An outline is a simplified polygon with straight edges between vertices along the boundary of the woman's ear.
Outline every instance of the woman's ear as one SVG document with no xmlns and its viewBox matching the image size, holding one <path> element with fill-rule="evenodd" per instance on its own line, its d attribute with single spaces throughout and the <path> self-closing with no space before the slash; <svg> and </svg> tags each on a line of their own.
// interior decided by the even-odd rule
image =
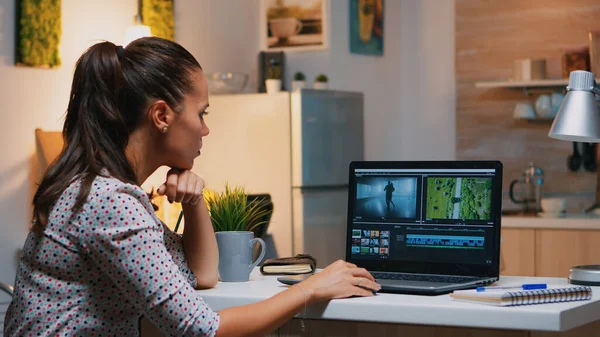
<svg viewBox="0 0 600 337">
<path fill-rule="evenodd" d="M 151 104 L 148 110 L 148 113 L 151 124 L 151 126 L 160 132 L 164 132 L 172 122 L 174 118 L 174 112 L 171 110 L 166 102 L 162 100 L 158 100 Z"/>
</svg>

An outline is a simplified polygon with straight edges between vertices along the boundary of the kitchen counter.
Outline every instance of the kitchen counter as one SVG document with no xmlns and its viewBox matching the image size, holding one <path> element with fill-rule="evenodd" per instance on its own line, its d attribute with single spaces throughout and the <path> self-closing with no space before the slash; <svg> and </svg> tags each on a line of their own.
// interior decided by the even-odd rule
<svg viewBox="0 0 600 337">
<path fill-rule="evenodd" d="M 559 229 L 582 230 L 600 230 L 600 216 L 596 215 L 574 214 L 559 218 L 551 218 L 531 216 L 502 216 L 501 224 L 502 228 L 540 229 Z"/>
<path fill-rule="evenodd" d="M 449 295 L 425 296 L 390 294 L 381 293 L 373 297 L 342 299 L 309 306 L 306 313 L 307 326 L 318 325 L 320 329 L 327 329 L 327 321 L 341 329 L 341 322 L 356 324 L 353 335 L 358 335 L 362 324 L 370 325 L 368 331 L 377 331 L 377 325 L 388 327 L 384 330 L 390 332 L 390 324 L 402 326 L 416 334 L 418 326 L 436 326 L 457 329 L 469 328 L 470 336 L 487 336 L 497 329 L 507 330 L 511 337 L 515 331 L 528 332 L 522 336 L 530 336 L 529 331 L 563 332 L 592 325 L 597 329 L 600 324 L 600 287 L 594 287 L 593 300 L 513 307 L 497 307 L 453 301 Z M 199 291 L 205 302 L 211 307 L 216 310 L 258 302 L 285 290 L 287 286 L 278 283 L 275 276 L 263 276 L 256 269 L 252 274 L 249 282 L 235 283 L 220 283 L 213 289 Z M 497 285 L 511 285 L 525 283 L 544 283 L 560 285 L 567 284 L 566 278 L 539 278 L 502 276 Z M 415 335 L 427 334 L 432 329 L 421 331 Z M 299 325 L 288 322 L 287 327 Z"/>
</svg>

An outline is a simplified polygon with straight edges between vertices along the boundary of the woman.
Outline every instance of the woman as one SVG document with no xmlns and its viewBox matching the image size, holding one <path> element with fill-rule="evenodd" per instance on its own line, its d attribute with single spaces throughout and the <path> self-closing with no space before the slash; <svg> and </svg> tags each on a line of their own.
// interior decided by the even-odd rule
<svg viewBox="0 0 600 337">
<path fill-rule="evenodd" d="M 263 335 L 275 329 L 313 302 L 352 296 L 370 296 L 379 286 L 367 271 L 342 261 L 335 262 L 311 278 L 265 301 L 215 312 L 208 307 L 194 290 L 213 287 L 217 282 L 218 252 L 214 233 L 202 193 L 205 181 L 190 171 L 202 145 L 202 137 L 210 134 L 204 119 L 209 103 L 207 85 L 200 66 L 192 55 L 176 43 L 157 38 L 142 38 L 124 48 L 108 42 L 96 44 L 86 51 L 77 62 L 63 132 L 65 147 L 42 181 L 34 198 L 33 228 L 26 241 L 15 284 L 15 294 L 5 320 L 5 336 L 56 335 L 138 336 L 138 320 L 144 315 L 166 334 L 182 336 L 200 336 Z M 158 188 L 158 193 L 182 204 L 186 225 L 182 236 L 173 233 L 156 217 L 146 194 L 139 186 L 159 167 L 164 165 L 171 167 L 164 184 Z"/>
</svg>

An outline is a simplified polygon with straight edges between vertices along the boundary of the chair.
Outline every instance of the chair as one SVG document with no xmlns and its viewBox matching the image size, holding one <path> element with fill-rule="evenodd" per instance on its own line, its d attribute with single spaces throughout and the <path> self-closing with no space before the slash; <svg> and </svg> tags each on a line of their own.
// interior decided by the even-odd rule
<svg viewBox="0 0 600 337">
<path fill-rule="evenodd" d="M 266 248 L 265 257 L 263 261 L 269 258 L 277 257 L 275 244 L 270 234 L 268 234 L 268 228 L 273 212 L 274 206 L 270 194 L 251 194 L 247 196 L 247 202 L 250 203 L 258 202 L 260 206 L 259 207 L 266 212 L 263 216 L 248 224 L 249 227 L 257 223 L 262 223 L 253 229 L 254 237 L 257 238 L 262 238 L 265 242 L 267 247 Z M 254 260 L 259 256 L 260 250 L 259 246 L 255 245 L 253 252 Z"/>
<path fill-rule="evenodd" d="M 7 309 L 10 302 L 6 302 L 2 299 L 1 301 L 0 299 L 0 337 L 3 336 L 3 331 L 4 321 Z M 9 295 L 12 298 L 14 294 L 14 289 L 12 286 L 2 282 L 0 282 L 0 290 L 5 293 Z"/>
<path fill-rule="evenodd" d="M 14 293 L 14 288 L 11 286 L 7 284 L 0 281 L 0 290 L 4 291 L 6 293 L 10 296 L 12 297 Z"/>
<path fill-rule="evenodd" d="M 263 209 L 267 213 L 261 217 L 257 219 L 253 222 L 248 224 L 248 226 L 252 226 L 257 223 L 263 223 L 253 228 L 254 236 L 260 238 L 264 238 L 267 233 L 267 231 L 274 207 L 270 194 L 251 194 L 247 196 L 247 204 L 259 202 L 260 206 L 262 212 Z"/>
<path fill-rule="evenodd" d="M 64 142 L 61 131 L 45 131 L 40 128 L 35 129 L 36 144 L 39 151 L 39 156 L 41 168 L 42 172 L 45 172 L 48 167 L 58 156 L 62 150 Z"/>
</svg>

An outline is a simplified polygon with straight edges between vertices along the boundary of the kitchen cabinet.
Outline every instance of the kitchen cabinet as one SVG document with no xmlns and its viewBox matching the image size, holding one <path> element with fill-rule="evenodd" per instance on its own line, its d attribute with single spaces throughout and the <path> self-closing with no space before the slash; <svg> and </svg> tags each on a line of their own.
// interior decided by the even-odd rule
<svg viewBox="0 0 600 337">
<path fill-rule="evenodd" d="M 535 276 L 535 229 L 503 229 L 502 231 L 500 275 L 519 276 Z"/>
<path fill-rule="evenodd" d="M 570 268 L 575 265 L 600 264 L 600 230 L 596 231 L 584 230 L 558 230 L 544 229 L 535 231 L 535 253 L 536 259 L 535 266 L 536 276 L 545 276 L 568 277 Z"/>
<path fill-rule="evenodd" d="M 556 277 L 568 277 L 570 268 L 575 265 L 590 264 L 600 264 L 600 219 L 596 218 L 564 219 L 549 219 L 504 217 L 502 221 L 501 263 L 500 270 L 500 275 L 523 276 Z"/>
</svg>

